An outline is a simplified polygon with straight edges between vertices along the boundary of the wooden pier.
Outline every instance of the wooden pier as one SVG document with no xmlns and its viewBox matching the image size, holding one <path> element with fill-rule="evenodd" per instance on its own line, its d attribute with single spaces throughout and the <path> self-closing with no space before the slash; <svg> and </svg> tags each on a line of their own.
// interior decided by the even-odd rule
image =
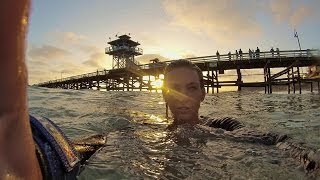
<svg viewBox="0 0 320 180">
<path fill-rule="evenodd" d="M 212 92 L 219 92 L 219 88 L 226 86 L 236 86 L 239 92 L 244 87 L 264 87 L 266 93 L 272 93 L 272 86 L 279 85 L 284 85 L 288 86 L 288 93 L 290 93 L 292 87 L 295 94 L 297 83 L 299 86 L 299 91 L 301 94 L 301 83 L 309 83 L 311 87 L 311 91 L 313 91 L 313 84 L 317 82 L 318 90 L 320 78 L 307 79 L 302 76 L 300 70 L 301 67 L 320 66 L 320 50 L 306 50 L 276 51 L 268 52 L 232 54 L 196 57 L 186 59 L 199 66 L 204 75 L 204 83 L 207 93 Z M 110 46 L 105 49 L 105 54 L 113 56 L 111 70 L 105 70 L 64 78 L 54 80 L 37 84 L 37 86 L 52 88 L 75 89 L 93 89 L 111 91 L 158 90 L 159 87 L 155 84 L 155 80 L 160 80 L 166 65 L 175 60 L 165 61 L 160 61 L 157 59 L 150 60 L 150 64 L 140 64 L 135 60 L 135 56 L 142 55 L 142 49 L 137 47 L 141 44 L 132 40 L 131 37 L 125 34 L 118 37 L 118 39 L 108 42 Z M 242 79 L 243 76 L 241 71 L 246 69 L 263 69 L 264 81 L 258 82 L 244 82 Z M 229 70 L 236 70 L 236 80 L 222 81 L 218 79 Z M 271 68 L 285 68 L 285 70 L 275 74 L 271 74 Z M 283 78 L 286 73 L 287 77 Z"/>
<path fill-rule="evenodd" d="M 266 93 L 272 93 L 272 87 L 280 85 L 288 86 L 288 93 L 293 92 L 295 93 L 298 87 L 301 94 L 301 84 L 306 83 L 310 84 L 310 89 L 312 92 L 315 83 L 319 92 L 319 86 L 320 78 L 303 78 L 300 71 L 302 67 L 309 67 L 313 65 L 320 65 L 320 54 L 319 50 L 294 50 L 290 51 L 268 52 L 260 52 L 258 57 L 251 57 L 246 53 L 241 55 L 231 54 L 216 56 L 209 56 L 190 58 L 187 59 L 198 65 L 203 72 L 205 81 L 205 87 L 208 93 L 210 88 L 212 93 L 219 92 L 219 88 L 226 86 L 236 86 L 240 92 L 242 87 L 264 87 Z M 154 60 L 152 63 L 121 68 L 109 70 L 104 70 L 50 81 L 38 84 L 38 86 L 52 88 L 75 89 L 92 89 L 94 88 L 99 90 L 104 89 L 110 91 L 157 90 L 152 84 L 151 76 L 158 79 L 163 72 L 164 67 L 172 61 L 159 62 Z M 241 69 L 263 69 L 264 73 L 264 81 L 258 82 L 244 82 L 242 79 Z M 219 81 L 219 76 L 225 73 L 228 70 L 236 70 L 237 74 L 237 79 L 233 81 Z M 286 69 L 276 74 L 270 74 L 271 68 L 284 68 Z M 282 75 L 288 75 L 284 79 Z"/>
</svg>

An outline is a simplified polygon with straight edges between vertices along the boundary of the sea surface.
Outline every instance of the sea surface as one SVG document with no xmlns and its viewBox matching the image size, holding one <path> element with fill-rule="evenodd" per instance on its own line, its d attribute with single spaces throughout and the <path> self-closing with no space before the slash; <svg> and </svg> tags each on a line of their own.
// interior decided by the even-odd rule
<svg viewBox="0 0 320 180">
<path fill-rule="evenodd" d="M 54 121 L 70 139 L 85 137 L 94 134 L 105 134 L 108 140 L 105 147 L 94 155 L 78 179 L 309 179 L 320 178 L 306 173 L 301 165 L 287 154 L 275 147 L 205 135 L 180 129 L 176 132 L 169 131 L 167 127 L 172 121 L 165 119 L 165 106 L 160 93 L 150 92 L 105 92 L 90 90 L 73 90 L 51 89 L 36 87 L 28 87 L 30 114 L 47 117 Z M 318 92 L 313 93 L 307 92 L 300 94 L 291 94 L 281 93 L 267 94 L 257 91 L 244 91 L 240 92 L 225 92 L 217 94 L 208 94 L 200 109 L 200 115 L 212 117 L 234 117 L 249 127 L 262 131 L 271 131 L 285 133 L 294 139 L 314 147 L 320 150 L 320 96 Z"/>
</svg>

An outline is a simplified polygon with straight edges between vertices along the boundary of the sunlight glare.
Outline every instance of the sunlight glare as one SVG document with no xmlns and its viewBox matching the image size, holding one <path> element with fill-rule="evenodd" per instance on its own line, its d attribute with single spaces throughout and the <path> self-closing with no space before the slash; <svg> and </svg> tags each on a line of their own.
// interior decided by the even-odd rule
<svg viewBox="0 0 320 180">
<path fill-rule="evenodd" d="M 158 89 L 161 89 L 163 84 L 163 80 L 162 79 L 158 79 L 154 81 L 153 80 L 152 85 Z"/>
</svg>

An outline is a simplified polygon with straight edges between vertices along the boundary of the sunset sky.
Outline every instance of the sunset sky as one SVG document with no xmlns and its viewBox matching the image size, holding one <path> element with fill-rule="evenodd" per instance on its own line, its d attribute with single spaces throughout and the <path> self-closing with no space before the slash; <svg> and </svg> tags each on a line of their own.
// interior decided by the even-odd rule
<svg viewBox="0 0 320 180">
<path fill-rule="evenodd" d="M 294 28 L 298 31 L 302 49 L 320 48 L 320 20 L 320 0 L 223 0 L 120 0 L 116 1 L 108 0 L 71 0 L 67 1 L 33 0 L 32 10 L 28 36 L 27 61 L 29 72 L 29 84 L 37 83 L 62 77 L 66 77 L 111 68 L 112 58 L 103 53 L 110 36 L 113 41 L 116 35 L 131 34 L 132 39 L 139 42 L 144 54 L 136 59 L 143 64 L 156 57 L 163 59 L 175 59 L 188 57 L 214 55 L 218 49 L 221 55 L 240 48 L 245 52 L 258 46 L 263 51 L 269 51 L 272 47 L 287 50 L 299 49 L 297 40 L 293 35 Z"/>
</svg>

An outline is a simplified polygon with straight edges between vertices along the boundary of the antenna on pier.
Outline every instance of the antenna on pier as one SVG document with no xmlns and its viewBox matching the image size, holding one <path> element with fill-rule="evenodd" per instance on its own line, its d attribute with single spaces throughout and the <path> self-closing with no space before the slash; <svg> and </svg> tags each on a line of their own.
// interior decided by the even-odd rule
<svg viewBox="0 0 320 180">
<path fill-rule="evenodd" d="M 297 38 L 299 47 L 300 51 L 301 49 L 301 47 L 298 34 L 295 28 L 294 30 L 294 37 Z"/>
<path fill-rule="evenodd" d="M 300 45 L 299 37 L 297 32 L 296 29 L 294 29 L 294 37 L 297 38 L 298 43 L 300 51 L 301 51 L 301 45 Z M 303 68 L 301 69 L 302 74 L 305 74 L 303 73 Z M 301 52 L 300 52 L 301 53 Z"/>
</svg>

